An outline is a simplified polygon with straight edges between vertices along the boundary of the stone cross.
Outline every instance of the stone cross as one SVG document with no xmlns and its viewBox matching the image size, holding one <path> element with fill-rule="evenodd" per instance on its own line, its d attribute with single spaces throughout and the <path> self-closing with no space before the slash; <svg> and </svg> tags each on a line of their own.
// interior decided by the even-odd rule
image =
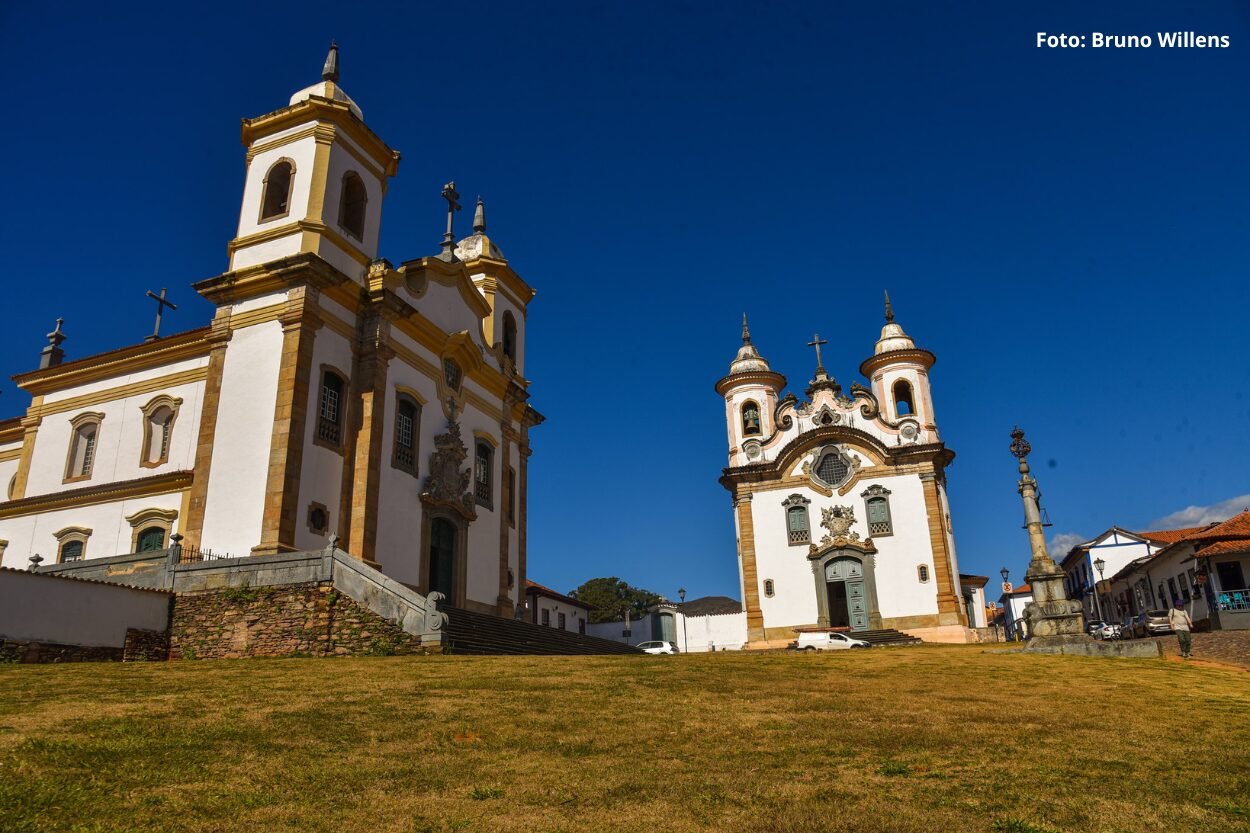
<svg viewBox="0 0 1250 833">
<path fill-rule="evenodd" d="M 448 202 L 447 224 L 446 231 L 441 246 L 443 250 L 440 258 L 450 261 L 455 259 L 454 251 L 455 243 L 453 225 L 455 212 L 462 210 L 459 202 L 460 194 L 456 191 L 455 180 L 444 185 L 441 195 Z"/>
<path fill-rule="evenodd" d="M 145 294 L 157 302 L 157 309 L 153 334 L 149 336 L 144 340 L 150 342 L 159 339 L 159 332 L 161 324 L 163 312 L 166 307 L 176 311 L 177 307 L 173 302 L 166 299 L 166 289 L 162 287 L 159 296 L 150 290 Z"/>
<path fill-rule="evenodd" d="M 820 338 L 818 334 L 814 334 L 813 341 L 808 342 L 808 346 L 812 346 L 815 348 L 817 360 L 817 370 L 823 370 L 823 363 L 821 353 L 821 346 L 825 345 L 829 342 Z"/>
</svg>

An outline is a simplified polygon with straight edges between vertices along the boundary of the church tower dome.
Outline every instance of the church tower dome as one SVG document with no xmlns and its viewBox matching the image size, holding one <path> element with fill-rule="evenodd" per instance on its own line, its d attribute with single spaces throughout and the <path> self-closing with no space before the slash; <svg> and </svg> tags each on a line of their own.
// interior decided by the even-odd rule
<svg viewBox="0 0 1250 833">
<path fill-rule="evenodd" d="M 758 454 L 760 441 L 767 439 L 776 431 L 774 416 L 780 392 L 786 385 L 785 377 L 774 371 L 752 342 L 745 313 L 742 328 L 742 344 L 735 358 L 730 364 L 730 372 L 717 383 L 715 390 L 725 398 L 730 464 L 735 465 L 754 459 L 752 449 Z"/>
<path fill-rule="evenodd" d="M 860 372 L 871 381 L 871 387 L 885 417 L 892 421 L 909 418 L 919 421 L 924 428 L 936 431 L 928 371 L 936 361 L 936 356 L 928 350 L 916 347 L 914 340 L 895 319 L 889 295 L 885 292 L 885 324 L 875 345 L 873 356 L 861 363 Z"/>
</svg>

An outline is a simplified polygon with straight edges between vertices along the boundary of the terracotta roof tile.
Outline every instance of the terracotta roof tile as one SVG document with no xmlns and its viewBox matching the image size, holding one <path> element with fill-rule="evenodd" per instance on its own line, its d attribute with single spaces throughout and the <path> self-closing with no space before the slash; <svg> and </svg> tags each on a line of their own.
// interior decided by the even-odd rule
<svg viewBox="0 0 1250 833">
<path fill-rule="evenodd" d="M 1186 535 L 1183 539 L 1192 541 L 1205 540 L 1220 540 L 1250 538 L 1250 510 L 1243 510 L 1242 512 L 1220 523 L 1209 526 Z"/>
<path fill-rule="evenodd" d="M 1160 543 L 1169 544 L 1182 540 L 1191 534 L 1208 528 L 1210 525 L 1205 526 L 1166 530 L 1151 531 L 1136 533 L 1141 537 L 1149 539 Z"/>
<path fill-rule="evenodd" d="M 1195 552 L 1195 557 L 1204 557 L 1232 553 L 1250 552 L 1250 538 L 1238 540 L 1225 540 L 1216 542 L 1200 549 Z"/>
</svg>

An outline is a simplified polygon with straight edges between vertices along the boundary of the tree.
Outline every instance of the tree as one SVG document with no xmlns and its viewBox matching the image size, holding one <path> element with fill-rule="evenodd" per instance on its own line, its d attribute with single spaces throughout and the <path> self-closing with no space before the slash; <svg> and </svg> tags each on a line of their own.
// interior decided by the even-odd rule
<svg viewBox="0 0 1250 833">
<path fill-rule="evenodd" d="M 649 608 L 662 600 L 659 595 L 647 590 L 633 587 L 617 577 L 604 577 L 588 580 L 568 595 L 590 606 L 589 622 L 594 624 L 621 620 L 628 609 L 632 618 L 637 619 L 646 615 Z"/>
</svg>

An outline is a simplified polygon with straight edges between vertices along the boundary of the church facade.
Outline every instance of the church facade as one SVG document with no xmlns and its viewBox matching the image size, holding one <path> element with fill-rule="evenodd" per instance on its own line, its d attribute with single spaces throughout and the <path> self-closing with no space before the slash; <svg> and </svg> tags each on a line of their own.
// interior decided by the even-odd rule
<svg viewBox="0 0 1250 833">
<path fill-rule="evenodd" d="M 0 424 L 0 538 L 0 564 L 23 569 L 36 554 L 45 564 L 166 549 L 174 542 L 193 557 L 261 555 L 322 548 L 332 543 L 423 593 L 441 591 L 452 605 L 510 617 L 524 600 L 526 568 L 526 488 L 531 429 L 543 419 L 530 404 L 525 368 L 526 312 L 535 292 L 516 274 L 486 231 L 484 206 L 478 201 L 471 236 L 453 237 L 454 183 L 443 189 L 450 209 L 441 254 L 394 264 L 378 255 L 383 200 L 401 157 L 367 126 L 359 106 L 339 87 L 338 50 L 332 47 L 319 83 L 293 94 L 287 106 L 243 123 L 246 169 L 237 234 L 229 244 L 229 271 L 193 285 L 216 309 L 208 326 L 66 362 L 59 321 L 37 369 L 14 378 L 32 400 L 24 415 Z"/>
<path fill-rule="evenodd" d="M 787 379 L 772 368 L 752 343 L 744 318 L 741 350 L 715 389 L 723 397 L 728 435 L 728 463 L 719 481 L 732 494 L 748 646 L 789 643 L 799 628 L 847 628 L 854 633 L 895 628 L 929 641 L 964 642 L 972 639 L 962 598 L 944 473 L 955 455 L 940 440 L 928 377 L 936 356 L 918 347 L 894 319 L 887 295 L 885 325 L 873 353 L 859 368 L 869 386 L 853 382 L 847 391 L 822 366 L 819 337 L 815 341 L 818 367 L 802 401 L 793 393 L 782 395 Z"/>
</svg>

